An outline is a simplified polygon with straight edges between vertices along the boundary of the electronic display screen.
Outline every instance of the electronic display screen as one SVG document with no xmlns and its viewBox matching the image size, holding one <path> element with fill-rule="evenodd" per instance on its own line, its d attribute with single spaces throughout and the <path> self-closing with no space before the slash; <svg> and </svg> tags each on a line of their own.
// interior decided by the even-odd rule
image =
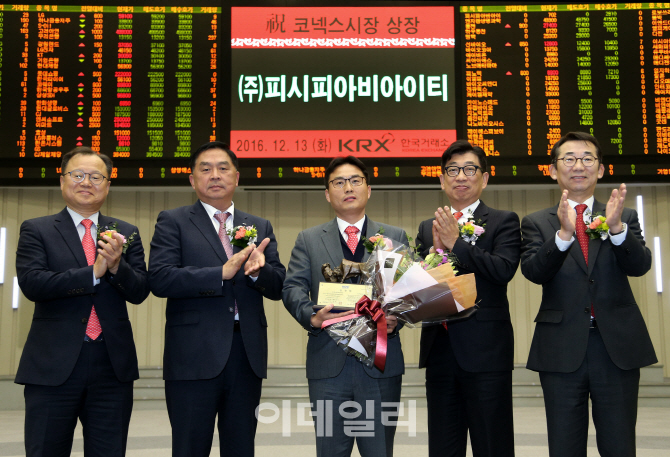
<svg viewBox="0 0 670 457">
<path fill-rule="evenodd" d="M 487 150 L 493 183 L 534 183 L 549 182 L 550 147 L 568 131 L 583 131 L 594 134 L 604 151 L 605 182 L 670 182 L 670 126 L 667 121 L 670 109 L 670 10 L 667 3 L 632 3 L 628 4 L 499 5 L 492 6 L 470 5 L 460 7 L 461 93 L 464 101 L 460 124 L 466 138 Z"/>
<path fill-rule="evenodd" d="M 453 6 L 418 7 L 233 7 L 231 15 L 231 147 L 244 164 L 258 158 L 256 184 L 321 184 L 325 165 L 333 157 L 351 154 L 361 158 L 377 178 L 375 183 L 416 183 L 430 176 L 425 167 L 438 163 L 442 153 L 456 138 L 456 112 L 455 47 Z"/>
<path fill-rule="evenodd" d="M 120 184 L 182 184 L 193 146 L 218 137 L 218 49 L 220 45 L 220 7 L 172 6 L 131 6 L 120 4 L 116 6 L 76 5 L 0 5 L 0 161 L 0 177 L 4 185 L 52 185 L 58 182 L 60 156 L 80 144 L 113 156 L 114 168 L 111 179 Z"/>
<path fill-rule="evenodd" d="M 113 156 L 115 185 L 187 185 L 188 157 L 199 144 L 215 139 L 229 143 L 240 159 L 243 186 L 321 186 L 325 167 L 332 157 L 351 154 L 363 159 L 378 185 L 434 185 L 440 172 L 439 157 L 453 140 L 463 137 L 484 148 L 489 156 L 491 184 L 550 183 L 548 150 L 559 137 L 571 130 L 589 131 L 599 139 L 605 154 L 605 182 L 668 182 L 670 171 L 670 75 L 670 10 L 665 3 L 607 4 L 462 5 L 455 9 L 446 2 L 419 3 L 361 2 L 355 6 L 287 7 L 285 1 L 249 7 L 247 2 L 202 0 L 203 6 L 152 2 L 152 7 L 102 1 L 103 5 L 0 5 L 0 175 L 3 185 L 56 185 L 60 171 L 60 156 L 81 143 Z"/>
</svg>

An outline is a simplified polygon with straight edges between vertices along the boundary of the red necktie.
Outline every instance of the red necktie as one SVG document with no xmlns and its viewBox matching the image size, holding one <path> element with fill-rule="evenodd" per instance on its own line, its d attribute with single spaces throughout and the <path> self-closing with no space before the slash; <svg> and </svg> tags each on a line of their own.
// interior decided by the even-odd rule
<svg viewBox="0 0 670 457">
<path fill-rule="evenodd" d="M 588 250 L 589 238 L 586 232 L 586 226 L 583 219 L 583 214 L 587 207 L 587 204 L 580 204 L 575 206 L 576 214 L 576 235 L 582 251 L 586 263 L 588 266 Z"/>
<path fill-rule="evenodd" d="M 230 214 L 229 212 L 222 213 L 218 212 L 213 217 L 219 221 L 219 228 L 218 235 L 222 243 L 225 252 L 229 260 L 233 255 L 233 247 L 230 241 L 226 228 L 225 223 Z M 235 300 L 235 314 L 238 315 L 238 310 L 237 305 Z"/>
<path fill-rule="evenodd" d="M 84 219 L 81 223 L 85 228 L 85 233 L 82 239 L 82 246 L 86 255 L 87 263 L 89 266 L 94 264 L 96 250 L 94 241 L 90 230 L 93 223 L 90 219 Z M 93 340 L 97 339 L 102 332 L 100 323 L 94 306 L 93 306 L 87 323 L 86 334 L 89 338 Z"/>
<path fill-rule="evenodd" d="M 358 244 L 358 240 L 356 235 L 360 230 L 354 226 L 350 226 L 345 229 L 345 233 L 346 233 L 348 237 L 347 241 L 347 245 L 353 254 L 355 254 Z"/>
<path fill-rule="evenodd" d="M 587 207 L 587 204 L 580 204 L 575 206 L 576 214 L 576 232 L 577 238 L 587 266 L 588 266 L 588 253 L 589 237 L 586 232 L 586 226 L 583 219 L 583 214 Z M 591 319 L 595 319 L 594 313 L 593 306 L 591 303 Z"/>
</svg>

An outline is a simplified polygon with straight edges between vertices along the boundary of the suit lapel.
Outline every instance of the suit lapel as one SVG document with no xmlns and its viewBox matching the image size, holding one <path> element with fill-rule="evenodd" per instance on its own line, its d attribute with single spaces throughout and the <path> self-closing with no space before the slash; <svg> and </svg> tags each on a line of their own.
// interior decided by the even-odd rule
<svg viewBox="0 0 670 457">
<path fill-rule="evenodd" d="M 203 236 L 211 246 L 214 251 L 224 264 L 228 259 L 222 244 L 207 213 L 199 200 L 192 206 L 190 220 L 196 228 Z"/>
<path fill-rule="evenodd" d="M 100 231 L 103 229 L 108 228 L 116 221 L 113 218 L 105 216 L 101 213 L 99 213 L 98 220 L 98 224 L 95 231 Z M 97 243 L 97 235 L 92 233 L 93 238 L 96 245 L 96 254 L 96 259 L 98 254 L 97 251 L 98 246 Z"/>
<path fill-rule="evenodd" d="M 481 220 L 482 224 L 487 222 L 489 212 L 489 208 L 485 205 L 483 201 L 480 200 L 480 202 L 473 214 L 474 221 Z"/>
<path fill-rule="evenodd" d="M 378 223 L 373 221 L 369 217 L 367 220 L 366 239 L 376 235 L 379 231 L 381 229 L 382 225 Z M 364 254 L 362 262 L 367 262 L 370 256 L 370 254 L 366 247 Z"/>
<path fill-rule="evenodd" d="M 111 226 L 115 221 L 113 218 L 102 215 L 102 213 L 99 213 L 97 230 L 103 229 Z"/>
<path fill-rule="evenodd" d="M 80 238 L 73 220 L 66 208 L 62 212 L 57 215 L 55 220 L 54 227 L 61 235 L 65 244 L 71 252 L 80 267 L 86 267 L 88 264 L 82 245 Z"/>
<path fill-rule="evenodd" d="M 560 222 L 557 215 L 558 204 L 554 207 L 549 209 L 549 214 L 548 221 L 556 232 L 560 230 Z"/>
<path fill-rule="evenodd" d="M 592 272 L 602 243 L 602 241 L 599 237 L 598 239 L 590 239 L 589 242 L 588 254 L 589 258 L 588 269 L 589 276 Z M 599 202 L 594 200 L 592 215 L 598 213 L 605 215 L 605 211 L 606 207 L 605 204 Z"/>
<path fill-rule="evenodd" d="M 476 241 L 476 243 L 480 248 L 485 249 L 493 246 L 494 239 L 493 232 L 495 231 L 495 227 L 491 226 L 486 226 L 489 221 L 489 208 L 481 199 L 479 204 L 473 213 L 472 216 L 474 220 L 473 222 L 479 225 L 484 227 L 485 231 L 484 236 Z M 486 236 L 486 230 L 490 231 L 489 232 L 489 236 Z"/>
<path fill-rule="evenodd" d="M 329 223 L 324 227 L 324 232 L 321 238 L 325 249 L 329 256 L 330 260 L 330 264 L 333 268 L 339 266 L 344 258 L 340 241 L 341 235 L 335 218 Z"/>
</svg>

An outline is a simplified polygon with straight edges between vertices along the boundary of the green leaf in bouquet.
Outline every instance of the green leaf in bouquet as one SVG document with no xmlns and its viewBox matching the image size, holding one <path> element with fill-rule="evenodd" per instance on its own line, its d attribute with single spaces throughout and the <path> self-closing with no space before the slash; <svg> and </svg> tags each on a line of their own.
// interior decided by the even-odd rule
<svg viewBox="0 0 670 457">
<path fill-rule="evenodd" d="M 432 253 L 427 255 L 424 262 L 425 268 L 426 270 L 434 268 L 438 266 L 442 263 L 442 260 L 443 256 L 437 253 Z"/>
<path fill-rule="evenodd" d="M 402 276 L 414 263 L 413 258 L 408 251 L 403 257 L 399 263 L 394 276 L 393 282 L 396 283 Z"/>
</svg>

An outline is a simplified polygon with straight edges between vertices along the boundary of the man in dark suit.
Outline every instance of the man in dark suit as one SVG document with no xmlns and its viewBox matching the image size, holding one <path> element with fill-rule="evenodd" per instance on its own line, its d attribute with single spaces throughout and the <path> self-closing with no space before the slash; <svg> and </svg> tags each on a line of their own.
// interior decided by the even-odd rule
<svg viewBox="0 0 670 457">
<path fill-rule="evenodd" d="M 320 326 L 326 320 L 351 314 L 332 312 L 332 303 L 315 313 L 312 307 L 317 303 L 320 283 L 324 281 L 320 266 L 326 263 L 337 267 L 344 259 L 360 262 L 366 261 L 369 255 L 360 236 L 372 237 L 383 228 L 385 237 L 407 244 L 407 237 L 402 229 L 372 221 L 365 214 L 366 205 L 371 194 L 367 169 L 361 161 L 352 156 L 335 158 L 325 171 L 325 195 L 337 217 L 324 224 L 302 231 L 298 236 L 292 253 L 282 296 L 286 308 L 309 334 L 307 349 L 306 373 L 309 385 L 309 392 L 315 418 L 317 457 L 350 456 L 355 439 L 362 457 L 379 456 L 392 456 L 395 425 L 383 422 L 381 402 L 398 403 L 400 399 L 401 381 L 404 370 L 404 362 L 395 317 L 388 317 L 388 341 L 386 365 L 383 373 L 374 367 L 368 368 L 352 356 L 348 356 Z M 359 415 L 348 418 L 359 422 L 357 431 L 351 430 L 340 413 L 340 405 L 345 402 L 357 403 L 362 410 Z M 374 410 L 370 411 L 372 402 Z"/>
<path fill-rule="evenodd" d="M 124 456 L 132 407 L 133 381 L 139 377 L 137 357 L 125 301 L 137 304 L 143 302 L 149 291 L 142 243 L 136 226 L 101 214 L 100 210 L 109 191 L 112 163 L 109 158 L 86 147 L 79 147 L 62 156 L 60 185 L 66 208 L 58 214 L 25 221 L 21 227 L 16 259 L 18 282 L 25 296 L 36 303 L 33 320 L 21 358 L 15 382 L 25 385 L 24 393 L 26 402 L 25 441 L 27 456 L 70 456 L 77 418 L 82 422 L 85 456 Z M 96 234 L 110 229 L 111 236 Z"/>
<path fill-rule="evenodd" d="M 232 201 L 239 179 L 237 156 L 223 143 L 216 141 L 202 146 L 192 154 L 190 182 L 199 199 L 195 204 L 160 212 L 151 244 L 149 272 L 151 289 L 156 296 L 167 297 L 164 367 L 167 406 L 172 427 L 173 456 L 196 457 L 210 456 L 215 422 L 217 414 L 221 456 L 253 456 L 257 422 L 255 411 L 260 401 L 262 378 L 267 377 L 267 322 L 263 305 L 263 296 L 276 301 L 280 298 L 286 270 L 279 259 L 275 237 L 269 221 L 243 212 L 235 208 Z M 256 247 L 254 238 L 244 241 L 245 247 L 230 245 L 240 226 L 255 227 L 260 244 Z"/>
<path fill-rule="evenodd" d="M 626 193 L 625 183 L 613 190 L 606 205 L 594 199 L 594 190 L 605 169 L 600 146 L 594 136 L 581 132 L 571 132 L 562 137 L 551 150 L 550 176 L 558 182 L 562 195 L 558 205 L 526 216 L 522 222 L 522 272 L 527 279 L 543 286 L 543 294 L 530 351 L 527 367 L 539 372 L 545 400 L 550 456 L 586 457 L 588 426 L 588 398 L 591 398 L 597 445 L 601 456 L 635 456 L 635 432 L 640 367 L 658 362 L 645 324 L 628 282 L 628 276 L 642 276 L 651 268 L 651 254 L 644 242 L 636 212 L 623 206 Z M 596 215 L 603 215 L 609 228 L 604 227 L 595 239 L 589 239 L 585 229 Z"/>
<path fill-rule="evenodd" d="M 426 387 L 428 414 L 429 456 L 465 456 L 469 430 L 473 456 L 514 456 L 514 444 L 512 401 L 513 337 L 506 286 L 517 270 L 520 256 L 520 240 L 519 219 L 516 213 L 489 208 L 479 198 L 488 181 L 486 154 L 482 149 L 462 139 L 453 143 L 442 156 L 441 186 L 449 199 L 451 207 L 438 208 L 434 218 L 421 222 L 416 242 L 420 254 L 424 257 L 437 249 L 453 252 L 458 259 L 456 266 L 460 274 L 475 273 L 479 310 L 472 318 L 447 324 L 422 328 L 419 367 L 426 367 Z M 484 228 L 484 233 L 474 239 L 461 235 L 459 226 L 469 221 Z"/>
</svg>

